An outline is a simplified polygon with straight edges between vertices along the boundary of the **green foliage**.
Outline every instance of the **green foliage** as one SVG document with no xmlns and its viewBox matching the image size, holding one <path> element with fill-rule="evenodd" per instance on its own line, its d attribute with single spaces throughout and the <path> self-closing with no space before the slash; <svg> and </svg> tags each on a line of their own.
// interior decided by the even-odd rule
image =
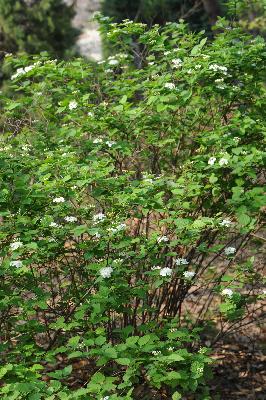
<svg viewBox="0 0 266 400">
<path fill-rule="evenodd" d="M 266 0 L 227 0 L 226 4 L 227 12 L 230 18 L 237 22 L 242 28 L 256 35 L 260 34 L 261 35 L 266 36 Z"/>
<path fill-rule="evenodd" d="M 160 24 L 164 24 L 169 21 L 176 21 L 180 18 L 185 18 L 188 23 L 190 24 L 193 29 L 202 29 L 204 25 L 207 28 L 207 17 L 204 10 L 203 5 L 191 0 L 185 2 L 181 0 L 150 0 L 146 1 L 138 0 L 104 0 L 102 4 L 102 10 L 103 14 L 113 18 L 117 22 L 122 22 L 123 19 L 128 19 L 149 24 L 150 25 L 157 23 Z"/>
<path fill-rule="evenodd" d="M 74 46 L 77 31 L 71 26 L 71 22 L 74 15 L 73 7 L 67 5 L 61 0 L 0 0 L 0 50 L 8 53 L 13 52 L 24 51 L 30 54 L 34 54 L 46 51 L 55 56 L 62 57 Z"/>
<path fill-rule="evenodd" d="M 265 200 L 262 176 L 264 158 L 265 112 L 265 72 L 260 68 L 266 57 L 264 41 L 244 35 L 239 29 L 230 29 L 224 20 L 219 21 L 219 32 L 211 43 L 201 34 L 190 34 L 183 23 L 149 29 L 143 24 L 126 23 L 110 25 L 105 19 L 103 30 L 119 52 L 95 66 L 79 59 L 70 62 L 50 60 L 44 53 L 41 57 L 6 57 L 6 69 L 12 68 L 11 85 L 13 92 L 9 97 L 2 97 L 0 169 L 1 173 L 1 266 L 0 297 L 1 347 L 1 399 L 70 399 L 136 399 L 140 386 L 162 397 L 177 399 L 190 395 L 200 399 L 208 399 L 206 383 L 210 374 L 210 350 L 201 345 L 200 327 L 216 322 L 220 336 L 234 330 L 262 297 L 262 277 L 254 258 L 245 252 L 252 233 L 260 227 Z M 133 42 L 143 47 L 143 54 L 136 69 Z"/>
</svg>

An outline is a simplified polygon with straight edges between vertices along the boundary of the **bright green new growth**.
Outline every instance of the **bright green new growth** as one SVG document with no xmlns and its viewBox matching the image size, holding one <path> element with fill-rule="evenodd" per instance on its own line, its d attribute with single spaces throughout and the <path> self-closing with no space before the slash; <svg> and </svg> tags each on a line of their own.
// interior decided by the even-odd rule
<svg viewBox="0 0 266 400">
<path fill-rule="evenodd" d="M 106 36 L 116 44 L 118 53 L 95 66 L 78 59 L 72 62 L 55 62 L 45 57 L 6 59 L 9 68 L 13 66 L 12 84 L 16 97 L 2 98 L 0 168 L 1 172 L 1 265 L 0 300 L 1 342 L 1 399 L 70 399 L 131 399 L 165 394 L 175 400 L 194 393 L 195 398 L 210 399 L 206 385 L 209 375 L 210 351 L 201 340 L 202 329 L 209 325 L 215 326 L 217 333 L 212 343 L 239 326 L 251 309 L 256 309 L 259 319 L 262 277 L 253 258 L 244 253 L 252 235 L 261 225 L 264 201 L 262 184 L 263 140 L 265 133 L 265 73 L 261 67 L 265 61 L 265 43 L 261 38 L 253 39 L 220 21 L 219 33 L 211 44 L 201 35 L 188 34 L 183 23 L 147 29 L 145 25 L 128 22 L 110 25 L 105 21 Z M 136 42 L 143 53 L 136 55 Z"/>
</svg>

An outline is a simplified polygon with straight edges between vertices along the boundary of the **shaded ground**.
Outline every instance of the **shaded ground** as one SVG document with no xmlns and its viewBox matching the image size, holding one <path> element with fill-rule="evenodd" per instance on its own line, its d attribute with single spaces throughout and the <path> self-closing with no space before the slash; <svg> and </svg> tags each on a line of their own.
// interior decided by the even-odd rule
<svg viewBox="0 0 266 400">
<path fill-rule="evenodd" d="M 266 366 L 265 343 L 265 338 L 262 331 L 260 337 L 256 336 L 252 338 L 245 336 L 234 336 L 229 338 L 226 343 L 220 346 L 214 356 L 218 362 L 214 368 L 214 377 L 211 383 L 211 392 L 213 400 L 266 400 Z"/>
</svg>

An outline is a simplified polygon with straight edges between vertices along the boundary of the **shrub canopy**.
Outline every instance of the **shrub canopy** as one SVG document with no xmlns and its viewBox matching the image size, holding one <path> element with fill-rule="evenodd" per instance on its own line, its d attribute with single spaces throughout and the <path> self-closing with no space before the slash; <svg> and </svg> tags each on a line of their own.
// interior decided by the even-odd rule
<svg viewBox="0 0 266 400">
<path fill-rule="evenodd" d="M 117 48 L 117 54 L 95 65 L 77 59 L 70 62 L 50 60 L 47 56 L 28 58 L 6 58 L 6 68 L 13 68 L 11 79 L 15 97 L 2 98 L 0 167 L 1 173 L 1 271 L 0 294 L 2 364 L 0 374 L 4 382 L 0 390 L 3 399 L 131 399 L 154 395 L 177 399 L 190 394 L 202 399 L 209 399 L 206 381 L 209 375 L 210 351 L 199 338 L 202 328 L 212 324 L 216 330 L 214 341 L 238 328 L 252 310 L 261 311 L 258 301 L 262 296 L 262 276 L 255 259 L 245 250 L 253 233 L 261 227 L 264 199 L 263 168 L 265 124 L 265 42 L 260 38 L 254 39 L 220 20 L 219 33 L 211 43 L 201 34 L 188 33 L 184 23 L 148 28 L 140 23 L 109 24 L 105 19 L 103 30 Z M 143 49 L 137 69 L 134 63 L 136 42 Z"/>
</svg>

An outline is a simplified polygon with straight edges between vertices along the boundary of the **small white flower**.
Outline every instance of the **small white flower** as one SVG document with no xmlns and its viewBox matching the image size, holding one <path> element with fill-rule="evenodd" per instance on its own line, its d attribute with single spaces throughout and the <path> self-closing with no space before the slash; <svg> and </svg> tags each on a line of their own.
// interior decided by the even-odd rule
<svg viewBox="0 0 266 400">
<path fill-rule="evenodd" d="M 17 268 L 23 267 L 21 266 L 23 265 L 22 261 L 18 260 L 14 261 L 12 261 L 10 262 L 10 266 Z"/>
<path fill-rule="evenodd" d="M 186 260 L 188 259 L 182 258 L 177 258 L 175 262 L 175 264 L 179 266 L 180 265 L 186 265 L 190 263 Z"/>
<path fill-rule="evenodd" d="M 217 78 L 219 79 L 215 79 L 215 83 L 219 83 L 217 84 L 222 83 L 224 82 L 224 78 Z"/>
<path fill-rule="evenodd" d="M 56 228 L 60 227 L 60 225 L 54 222 L 51 222 L 49 226 L 52 227 Z"/>
<path fill-rule="evenodd" d="M 55 203 L 61 203 L 65 202 L 65 201 L 64 197 L 57 197 L 59 198 L 54 198 L 53 201 Z"/>
<path fill-rule="evenodd" d="M 235 253 L 236 252 L 236 248 L 232 247 L 227 247 L 224 249 L 224 253 L 227 255 L 230 255 Z"/>
<path fill-rule="evenodd" d="M 168 83 L 165 83 L 164 87 L 171 90 L 175 89 L 175 84 L 171 82 L 166 82 Z"/>
<path fill-rule="evenodd" d="M 154 351 L 156 350 L 152 351 L 152 354 L 156 356 L 161 354 L 161 351 Z"/>
<path fill-rule="evenodd" d="M 123 262 L 123 259 L 121 258 L 117 258 L 119 259 L 114 259 L 113 262 L 114 264 L 118 264 Z"/>
<path fill-rule="evenodd" d="M 127 225 L 124 223 L 122 223 L 120 224 L 115 228 L 119 231 L 126 229 Z"/>
<path fill-rule="evenodd" d="M 216 157 L 210 157 L 208 161 L 209 166 L 210 165 L 214 165 L 215 161 L 216 161 Z"/>
<path fill-rule="evenodd" d="M 173 68 L 180 68 L 182 66 L 183 62 L 180 58 L 176 58 L 178 59 L 174 59 L 172 60 L 173 66 Z"/>
<path fill-rule="evenodd" d="M 64 218 L 66 222 L 71 222 L 69 223 L 73 222 L 77 222 L 77 218 L 74 216 L 67 216 Z"/>
<path fill-rule="evenodd" d="M 103 267 L 105 268 L 101 268 L 99 272 L 102 277 L 105 278 L 110 278 L 113 271 L 113 268 L 111 267 Z"/>
<path fill-rule="evenodd" d="M 200 64 L 196 64 L 195 67 L 196 71 L 197 70 L 202 68 L 202 65 Z"/>
<path fill-rule="evenodd" d="M 223 220 L 219 223 L 220 226 L 229 227 L 232 223 L 233 222 L 227 219 L 225 219 Z"/>
<path fill-rule="evenodd" d="M 164 235 L 165 236 L 161 236 L 157 238 L 157 242 L 159 243 L 164 242 L 168 242 L 169 240 L 169 238 L 168 237 Z"/>
<path fill-rule="evenodd" d="M 23 243 L 19 241 L 15 242 L 14 242 L 10 244 L 11 251 L 12 250 L 16 250 L 24 245 L 23 244 Z"/>
<path fill-rule="evenodd" d="M 167 267 L 163 268 L 160 270 L 160 275 L 165 277 L 167 276 L 171 276 L 172 274 L 172 269 Z"/>
<path fill-rule="evenodd" d="M 102 221 L 106 218 L 105 214 L 101 213 L 99 213 L 93 216 L 93 221 L 96 223 Z"/>
<path fill-rule="evenodd" d="M 34 65 L 29 65 L 31 66 L 26 66 L 24 70 L 25 70 L 26 73 L 30 71 L 34 68 Z"/>
<path fill-rule="evenodd" d="M 172 51 L 165 51 L 164 54 L 166 56 L 172 53 L 170 52 Z"/>
<path fill-rule="evenodd" d="M 16 73 L 11 76 L 11 80 L 15 79 L 21 75 L 25 74 L 25 72 L 24 68 L 18 68 L 16 72 Z"/>
<path fill-rule="evenodd" d="M 234 292 L 230 289 L 228 288 L 224 288 L 226 289 L 223 289 L 221 293 L 222 293 L 223 297 L 224 296 L 232 297 L 233 293 Z"/>
<path fill-rule="evenodd" d="M 113 65 L 114 66 L 119 64 L 119 61 L 115 59 L 112 59 L 108 61 L 109 65 Z"/>
<path fill-rule="evenodd" d="M 69 105 L 69 109 L 71 110 L 77 108 L 78 104 L 75 100 L 71 101 L 70 101 Z"/>
<path fill-rule="evenodd" d="M 88 112 L 87 114 L 89 117 L 93 117 L 94 116 L 93 112 Z"/>
<path fill-rule="evenodd" d="M 222 166 L 223 166 L 228 164 L 228 159 L 224 158 L 221 158 L 219 161 L 219 165 Z"/>
<path fill-rule="evenodd" d="M 153 62 L 149 62 L 148 65 L 152 66 L 152 65 L 156 64 Z"/>
<path fill-rule="evenodd" d="M 174 347 L 170 347 L 169 346 L 168 351 L 173 351 L 174 349 Z"/>
<path fill-rule="evenodd" d="M 157 265 L 158 266 L 152 266 L 151 269 L 152 271 L 156 270 L 160 270 L 161 268 L 161 267 Z"/>
<path fill-rule="evenodd" d="M 227 67 L 218 65 L 219 64 L 212 64 L 209 66 L 209 70 L 211 70 L 215 72 L 221 72 L 225 75 L 226 75 L 228 70 Z"/>
<path fill-rule="evenodd" d="M 114 141 L 106 141 L 106 145 L 111 148 L 112 146 L 116 144 L 116 142 Z"/>
<path fill-rule="evenodd" d="M 185 271 L 183 274 L 184 278 L 187 279 L 191 279 L 195 276 L 195 272 L 191 271 Z"/>
</svg>

